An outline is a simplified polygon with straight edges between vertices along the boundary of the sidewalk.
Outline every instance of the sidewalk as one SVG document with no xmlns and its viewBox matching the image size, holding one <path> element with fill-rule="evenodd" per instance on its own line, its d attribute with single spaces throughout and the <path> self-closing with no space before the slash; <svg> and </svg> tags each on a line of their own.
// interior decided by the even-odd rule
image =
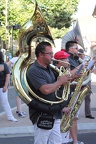
<svg viewBox="0 0 96 144">
<path fill-rule="evenodd" d="M 26 117 L 24 118 L 20 118 L 16 113 L 16 108 L 13 108 L 12 111 L 15 118 L 17 118 L 18 122 L 12 122 L 7 120 L 5 113 L 0 113 L 0 137 L 11 136 L 11 137 L 18 136 L 33 136 L 34 134 L 34 132 L 32 124 L 30 120 L 29 119 L 29 115 L 28 108 L 26 104 L 22 104 L 22 110 L 26 112 Z M 78 123 L 78 132 L 92 131 L 96 131 L 96 96 L 95 97 L 96 93 L 96 82 L 92 81 L 92 88 L 93 94 L 91 96 L 91 108 L 92 114 L 95 118 L 95 119 L 91 119 L 85 118 L 84 111 L 84 100 L 83 102 L 80 109 L 80 113 Z"/>
<path fill-rule="evenodd" d="M 14 108 L 13 107 L 12 112 L 14 116 L 18 121 L 19 122 L 16 122 L 8 121 L 6 117 L 5 113 L 1 113 L 0 116 L 0 136 L 12 136 L 27 135 L 33 135 L 32 132 L 33 134 L 33 129 L 31 121 L 30 122 L 29 117 L 28 108 L 26 104 L 22 104 L 22 109 L 25 113 L 26 111 L 26 117 L 24 118 L 19 117 L 16 113 L 16 108 Z"/>
</svg>

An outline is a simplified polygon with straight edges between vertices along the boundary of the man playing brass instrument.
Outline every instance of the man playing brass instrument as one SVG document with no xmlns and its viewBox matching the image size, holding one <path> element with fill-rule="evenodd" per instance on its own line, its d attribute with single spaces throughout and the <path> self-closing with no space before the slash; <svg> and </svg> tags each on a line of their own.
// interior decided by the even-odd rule
<svg viewBox="0 0 96 144">
<path fill-rule="evenodd" d="M 68 57 L 71 55 L 69 54 L 64 50 L 63 50 L 56 52 L 54 55 L 54 65 L 56 65 L 59 69 L 62 65 L 65 69 L 66 70 L 70 73 L 70 74 L 72 78 L 72 80 L 73 80 L 78 77 L 79 77 L 76 73 L 77 69 L 72 71 L 70 71 L 70 65 Z M 61 133 L 62 139 L 62 143 L 64 143 L 64 144 L 69 142 L 69 132 L 65 133 L 67 132 L 63 133 Z M 66 115 L 68 115 L 70 111 L 70 108 L 69 107 L 65 107 L 63 110 Z M 69 100 L 70 98 L 70 93 L 69 95 Z"/>
<path fill-rule="evenodd" d="M 67 53 L 71 55 L 69 57 L 68 60 L 69 58 L 70 68 L 72 71 L 76 71 L 81 65 L 80 61 L 79 63 L 78 52 L 78 45 L 76 41 L 68 41 L 65 46 L 66 47 L 63 47 L 63 43 L 62 42 L 61 48 L 66 50 L 66 52 L 69 52 Z M 71 128 L 70 129 L 70 140 L 69 144 L 85 144 L 83 142 L 79 142 L 77 139 L 77 125 L 78 115 L 79 111 L 78 110 L 77 114 L 74 119 L 74 122 Z M 75 89 L 75 85 L 72 85 L 71 88 L 71 93 L 74 93 Z"/>
<path fill-rule="evenodd" d="M 51 44 L 48 42 L 42 42 L 38 44 L 35 50 L 35 54 L 37 59 L 29 68 L 27 72 L 27 80 L 32 90 L 41 97 L 46 99 L 47 100 L 56 101 L 55 92 L 60 86 L 70 82 L 71 78 L 69 75 L 61 76 L 57 79 L 56 79 L 52 70 L 49 65 L 51 62 L 52 57 L 53 59 L 53 52 Z M 45 112 L 44 114 L 43 110 L 38 109 L 32 109 L 30 105 L 29 107 L 29 112 L 30 118 L 34 126 L 34 144 L 61 144 L 62 142 L 62 140 L 60 130 L 60 124 L 61 114 L 61 110 L 58 110 L 53 113 L 51 111 L 49 112 Z M 51 106 L 48 103 L 49 107 Z M 44 122 L 44 118 L 46 119 Z M 51 120 L 51 121 L 49 120 L 50 118 Z M 39 101 L 38 99 L 37 101 Z M 52 128 L 51 126 L 52 124 Z"/>
<path fill-rule="evenodd" d="M 64 51 L 62 50 L 63 51 L 59 51 L 54 54 L 54 57 L 55 61 L 54 59 L 53 64 L 57 66 L 59 69 L 62 65 L 65 69 L 66 70 L 67 68 L 69 73 L 70 73 L 69 66 L 69 62 L 68 58 L 70 55 Z M 63 133 L 61 133 L 62 139 L 62 144 L 64 143 L 64 144 L 69 142 L 69 132 L 65 133 L 67 132 Z M 63 110 L 66 115 L 68 115 L 70 111 L 70 107 L 69 109 L 66 105 L 66 108 L 65 106 Z M 70 99 L 69 95 L 68 94 L 68 99 Z"/>
</svg>

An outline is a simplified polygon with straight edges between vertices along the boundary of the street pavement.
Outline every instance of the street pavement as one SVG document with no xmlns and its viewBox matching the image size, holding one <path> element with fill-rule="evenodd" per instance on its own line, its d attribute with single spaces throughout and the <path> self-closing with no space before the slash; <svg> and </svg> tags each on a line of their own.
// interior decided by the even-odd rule
<svg viewBox="0 0 96 144">
<path fill-rule="evenodd" d="M 8 137 L 4 138 L 6 137 L 0 138 L 0 144 L 34 144 L 34 137 L 32 136 L 20 136 L 16 137 Z M 83 140 L 84 144 L 96 144 L 96 133 L 92 132 L 88 133 L 84 133 L 78 134 L 78 140 L 81 141 Z"/>
<path fill-rule="evenodd" d="M 1 105 L 0 108 L 0 137 L 10 137 L 27 136 L 34 136 L 34 131 L 33 126 L 30 120 L 29 121 L 29 117 L 28 108 L 26 104 L 22 103 L 22 109 L 25 113 L 26 111 L 26 117 L 24 118 L 19 117 L 16 113 L 16 106 L 15 97 L 13 96 L 13 97 L 11 96 L 14 95 L 14 89 L 14 87 L 9 87 L 8 92 L 8 97 L 11 97 L 11 99 L 12 103 L 10 104 L 12 108 L 12 112 L 14 116 L 18 121 L 19 122 L 14 122 L 8 121 L 6 116 L 2 109 Z M 91 119 L 85 118 L 84 111 L 84 100 L 83 102 L 80 109 L 80 113 L 78 123 L 78 133 L 91 132 L 96 132 L 96 80 L 96 75 L 92 75 L 92 91 L 93 93 L 91 95 L 91 107 L 92 115 L 93 117 L 94 115 L 95 119 Z M 9 99 L 9 104 L 10 102 L 10 98 Z"/>
</svg>

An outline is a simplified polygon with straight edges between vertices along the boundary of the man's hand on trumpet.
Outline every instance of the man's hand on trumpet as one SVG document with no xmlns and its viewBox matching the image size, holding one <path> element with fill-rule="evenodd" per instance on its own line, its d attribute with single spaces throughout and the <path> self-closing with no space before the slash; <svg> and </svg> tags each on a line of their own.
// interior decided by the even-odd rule
<svg viewBox="0 0 96 144">
<path fill-rule="evenodd" d="M 69 74 L 67 75 L 68 74 L 61 76 L 58 77 L 58 81 L 62 84 L 60 85 L 65 85 L 67 83 L 71 82 L 72 78 Z"/>
</svg>

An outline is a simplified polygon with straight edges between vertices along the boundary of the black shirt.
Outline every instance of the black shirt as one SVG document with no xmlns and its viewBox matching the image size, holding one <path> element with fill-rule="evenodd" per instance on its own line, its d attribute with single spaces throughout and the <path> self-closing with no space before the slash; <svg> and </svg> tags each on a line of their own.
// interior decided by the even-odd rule
<svg viewBox="0 0 96 144">
<path fill-rule="evenodd" d="M 78 56 L 75 56 L 71 53 L 69 53 L 70 55 L 68 59 L 69 59 L 70 67 L 71 71 L 72 70 L 76 67 L 80 65 L 79 58 Z M 70 93 L 73 92 L 74 92 L 76 85 L 71 85 L 70 88 Z"/>
<path fill-rule="evenodd" d="M 6 74 L 10 74 L 9 68 L 8 67 L 6 63 L 2 63 L 1 62 L 0 67 L 4 66 L 4 70 L 2 71 L 0 71 L 0 88 L 3 88 L 5 84 L 6 76 Z"/>
<path fill-rule="evenodd" d="M 79 58 L 78 56 L 75 56 L 71 53 L 69 53 L 70 55 L 68 59 L 69 59 L 70 67 L 71 71 L 72 70 L 76 67 L 80 65 Z"/>
<path fill-rule="evenodd" d="M 45 68 L 40 65 L 36 60 L 35 63 L 33 63 L 30 67 L 27 72 L 27 79 L 28 83 L 32 90 L 36 94 L 40 97 L 46 99 L 44 100 L 56 101 L 57 99 L 55 95 L 55 92 L 53 92 L 47 95 L 41 93 L 39 89 L 42 85 L 46 84 L 50 84 L 55 82 L 56 81 L 56 77 L 55 77 L 53 72 L 51 68 L 49 67 Z M 40 112 L 35 110 L 35 108 L 33 111 L 33 109 L 29 107 L 29 111 L 30 119 L 32 120 L 33 124 L 36 123 L 37 120 L 40 113 Z M 60 119 L 61 117 L 61 113 L 60 111 L 55 113 L 54 112 L 54 116 L 56 119 Z"/>
</svg>

